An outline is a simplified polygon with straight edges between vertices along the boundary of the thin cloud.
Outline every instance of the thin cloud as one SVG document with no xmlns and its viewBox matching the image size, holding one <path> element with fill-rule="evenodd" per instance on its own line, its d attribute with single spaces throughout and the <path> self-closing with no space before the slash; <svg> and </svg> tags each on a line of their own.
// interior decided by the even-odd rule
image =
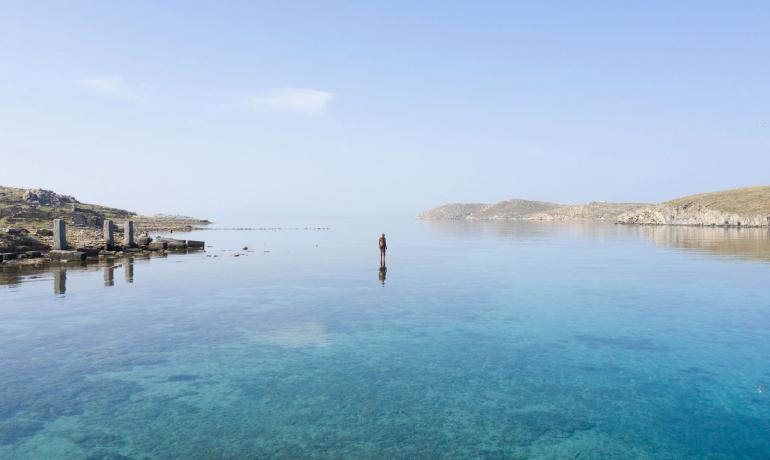
<svg viewBox="0 0 770 460">
<path fill-rule="evenodd" d="M 144 99 L 142 95 L 128 87 L 122 77 L 116 76 L 97 76 L 83 79 L 79 83 L 82 88 L 92 93 L 111 98 L 130 101 L 140 101 Z"/>
<path fill-rule="evenodd" d="M 331 92 L 323 91 L 307 88 L 286 87 L 267 91 L 252 97 L 249 100 L 252 105 L 258 108 L 264 109 L 304 113 L 313 113 L 322 111 L 335 99 L 335 94 Z"/>
</svg>

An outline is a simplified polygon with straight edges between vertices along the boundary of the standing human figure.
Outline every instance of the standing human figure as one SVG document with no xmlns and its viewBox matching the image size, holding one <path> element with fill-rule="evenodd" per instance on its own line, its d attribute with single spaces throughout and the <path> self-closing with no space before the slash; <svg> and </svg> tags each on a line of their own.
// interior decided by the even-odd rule
<svg viewBox="0 0 770 460">
<path fill-rule="evenodd" d="M 386 255 L 387 245 L 386 238 L 384 233 L 382 233 L 379 239 L 380 258 L 381 266 L 381 267 L 385 267 L 386 265 Z"/>
</svg>

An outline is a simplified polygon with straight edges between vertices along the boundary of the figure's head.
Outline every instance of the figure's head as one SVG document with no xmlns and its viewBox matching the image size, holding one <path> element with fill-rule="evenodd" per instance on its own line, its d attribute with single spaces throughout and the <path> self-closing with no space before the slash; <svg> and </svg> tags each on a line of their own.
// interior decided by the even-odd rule
<svg viewBox="0 0 770 460">
<path fill-rule="evenodd" d="M 384 232 L 383 234 L 382 232 L 381 237 L 383 237 L 384 239 L 385 235 Z"/>
</svg>

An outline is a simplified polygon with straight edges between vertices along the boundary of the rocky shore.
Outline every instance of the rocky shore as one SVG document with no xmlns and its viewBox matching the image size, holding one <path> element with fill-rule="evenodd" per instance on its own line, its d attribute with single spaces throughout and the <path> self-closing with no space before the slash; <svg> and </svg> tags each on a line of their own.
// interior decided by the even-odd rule
<svg viewBox="0 0 770 460">
<path fill-rule="evenodd" d="M 25 229 L 15 228 L 9 228 L 0 233 L 0 268 L 11 265 L 40 266 L 61 263 L 94 261 L 109 258 L 138 255 L 136 256 L 164 255 L 168 252 L 185 252 L 189 250 L 204 250 L 206 244 L 202 241 L 165 238 L 155 238 L 148 236 L 141 236 L 136 238 L 134 243 L 129 245 L 121 244 L 108 245 L 102 240 L 98 241 L 88 240 L 85 244 L 81 242 L 75 245 L 69 245 L 67 249 L 51 249 L 52 246 L 26 234 Z"/>
<path fill-rule="evenodd" d="M 204 228 L 210 221 L 190 217 L 162 215 L 154 216 L 142 216 L 126 210 L 82 203 L 71 196 L 58 194 L 49 190 L 0 187 L 0 264 L 42 264 L 145 252 L 149 254 L 170 250 L 203 249 L 203 242 L 158 237 L 159 234 L 177 233 Z M 53 222 L 57 219 L 65 223 L 67 250 L 55 250 Z M 124 228 L 127 221 L 132 221 L 136 237 L 131 239 L 131 244 L 119 245 L 114 242 L 125 241 Z M 109 225 L 114 237 L 113 243 L 105 240 L 104 223 L 114 221 L 115 225 Z"/>
</svg>

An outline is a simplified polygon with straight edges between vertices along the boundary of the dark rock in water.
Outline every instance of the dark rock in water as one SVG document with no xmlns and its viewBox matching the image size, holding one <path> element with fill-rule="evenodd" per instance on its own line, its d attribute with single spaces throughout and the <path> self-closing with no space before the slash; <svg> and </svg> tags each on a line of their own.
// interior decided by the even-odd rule
<svg viewBox="0 0 770 460">
<path fill-rule="evenodd" d="M 2 253 L 4 254 L 0 254 L 0 260 L 6 261 L 13 260 L 17 258 L 17 254 L 15 253 Z"/>
<path fill-rule="evenodd" d="M 166 238 L 159 238 L 155 241 L 158 241 L 168 243 L 175 242 L 182 243 L 186 243 L 186 241 L 182 239 Z"/>
<path fill-rule="evenodd" d="M 162 241 L 153 241 L 147 245 L 147 249 L 154 251 L 161 251 L 166 249 L 167 247 L 167 243 Z"/>
<path fill-rule="evenodd" d="M 21 236 L 29 233 L 29 231 L 25 229 L 21 228 L 18 228 L 10 227 L 6 229 L 6 234 Z"/>
<path fill-rule="evenodd" d="M 247 251 L 249 249 L 248 246 L 244 246 L 242 249 L 242 250 Z"/>
<path fill-rule="evenodd" d="M 88 248 L 80 248 L 76 251 L 86 254 L 88 256 L 96 256 L 100 253 L 100 249 L 87 247 Z"/>
<path fill-rule="evenodd" d="M 170 250 L 183 250 L 187 249 L 187 243 L 183 241 L 171 241 L 167 243 L 167 249 Z"/>
<path fill-rule="evenodd" d="M 33 258 L 37 258 L 42 256 L 42 255 L 41 251 L 28 251 L 25 253 L 28 257 Z"/>
<path fill-rule="evenodd" d="M 187 247 L 190 248 L 204 248 L 205 246 L 205 242 L 201 241 L 192 240 L 188 240 L 187 243 Z"/>
</svg>

